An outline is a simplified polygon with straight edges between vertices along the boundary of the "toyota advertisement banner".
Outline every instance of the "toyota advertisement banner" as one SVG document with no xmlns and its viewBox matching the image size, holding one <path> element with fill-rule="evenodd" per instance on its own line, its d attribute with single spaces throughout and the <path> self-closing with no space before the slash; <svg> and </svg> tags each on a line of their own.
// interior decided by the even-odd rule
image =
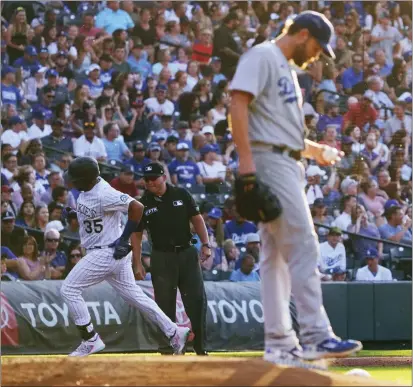
<svg viewBox="0 0 413 387">
<path fill-rule="evenodd" d="M 30 282 L 13 282 L 2 283 L 1 296 L 1 342 L 3 354 L 41 354 L 68 353 L 78 345 L 80 339 L 76 327 L 69 316 L 68 308 L 60 296 L 61 281 L 32 281 Z M 258 350 L 263 348 L 263 311 L 260 299 L 260 283 L 251 283 L 205 282 L 208 303 L 207 324 L 207 350 Z M 157 327 L 147 321 L 139 311 L 127 305 L 115 291 L 106 283 L 102 283 L 86 290 L 83 294 L 96 330 L 100 334 L 106 345 L 106 352 L 156 351 L 160 345 L 166 345 L 167 341 Z M 190 322 L 185 312 L 180 296 L 178 296 L 176 322 L 181 325 L 190 327 Z M 150 282 L 138 282 L 139 285 L 147 295 L 153 298 L 153 289 Z"/>
</svg>

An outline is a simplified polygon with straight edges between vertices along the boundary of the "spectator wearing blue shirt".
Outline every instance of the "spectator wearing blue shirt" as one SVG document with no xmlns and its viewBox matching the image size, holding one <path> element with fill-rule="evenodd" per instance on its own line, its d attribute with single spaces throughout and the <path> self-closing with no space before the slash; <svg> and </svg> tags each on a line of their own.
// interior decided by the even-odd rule
<svg viewBox="0 0 413 387">
<path fill-rule="evenodd" d="M 16 80 L 15 75 L 16 69 L 10 66 L 4 66 L 1 70 L 1 101 L 3 105 L 7 104 L 11 104 L 19 108 L 29 108 L 21 93 L 19 89 L 15 85 Z"/>
<path fill-rule="evenodd" d="M 163 136 L 166 140 L 170 136 L 175 136 L 178 140 L 179 136 L 178 133 L 173 128 L 173 119 L 172 115 L 164 114 L 166 115 L 162 115 L 161 119 L 162 127 L 156 134 L 158 137 Z"/>
<path fill-rule="evenodd" d="M 321 133 L 325 132 L 327 126 L 331 125 L 335 125 L 337 129 L 337 133 L 340 133 L 343 121 L 343 117 L 339 113 L 339 108 L 337 104 L 330 103 L 332 104 L 326 104 L 325 109 L 325 114 L 320 116 L 316 126 L 317 132 Z"/>
<path fill-rule="evenodd" d="M 131 68 L 131 71 L 135 73 L 140 73 L 142 82 L 144 82 L 148 76 L 152 75 L 152 67 L 151 63 L 147 60 L 143 54 L 144 45 L 140 41 L 136 39 L 132 48 L 129 56 L 127 60 Z"/>
<path fill-rule="evenodd" d="M 126 161 L 126 163 L 133 166 L 134 168 L 134 172 L 137 174 L 142 174 L 143 176 L 143 169 L 146 165 L 150 163 L 150 162 L 149 158 L 145 157 L 145 152 L 146 150 L 144 145 L 142 141 L 138 141 L 134 144 L 133 149 L 133 157 L 130 159 Z"/>
<path fill-rule="evenodd" d="M 121 163 L 124 158 L 129 159 L 133 156 L 129 149 L 124 142 L 122 138 L 119 137 L 120 131 L 119 127 L 115 122 L 110 122 L 104 126 L 103 131 L 105 136 L 102 140 L 105 146 L 108 160 L 115 160 Z"/>
<path fill-rule="evenodd" d="M 14 61 L 13 66 L 13 67 L 17 68 L 21 68 L 23 69 L 22 74 L 23 79 L 30 77 L 32 69 L 39 65 L 38 58 L 37 60 L 38 55 L 37 51 L 35 47 L 31 45 L 25 47 L 24 54 L 24 56 L 19 58 Z"/>
<path fill-rule="evenodd" d="M 348 94 L 351 90 L 354 86 L 363 81 L 363 60 L 362 56 L 358 54 L 353 54 L 352 60 L 353 66 L 344 71 L 341 79 L 343 88 Z"/>
<path fill-rule="evenodd" d="M 100 66 L 97 64 L 92 64 L 87 71 L 87 76 L 89 77 L 85 80 L 84 84 L 88 86 L 90 91 L 90 94 L 91 98 L 95 99 L 101 96 L 102 92 L 103 92 L 104 84 L 100 78 Z"/>
<path fill-rule="evenodd" d="M 394 205 L 388 208 L 385 212 L 385 216 L 387 220 L 387 224 L 385 224 L 379 227 L 380 236 L 384 239 L 400 243 L 404 243 L 410 245 L 412 244 L 412 234 L 410 230 L 412 222 L 409 218 L 404 219 L 404 214 L 400 206 Z M 383 250 L 384 253 L 388 253 L 393 246 L 385 243 Z"/>
<path fill-rule="evenodd" d="M 134 23 L 128 13 L 123 10 L 119 9 L 120 5 L 119 1 L 107 1 L 106 7 L 96 16 L 95 27 L 104 29 L 106 33 L 111 34 L 117 29 L 128 30 L 134 28 Z"/>
<path fill-rule="evenodd" d="M 259 269 L 259 265 L 260 245 L 260 237 L 258 233 L 251 233 L 247 235 L 246 242 L 245 252 L 242 256 L 246 255 L 250 255 L 254 258 L 255 262 L 254 267 L 254 271 L 258 271 Z M 235 269 L 239 269 L 241 266 L 242 260 L 237 260 L 235 264 Z"/>
<path fill-rule="evenodd" d="M 240 268 L 232 272 L 230 277 L 230 281 L 235 282 L 259 282 L 260 278 L 258 274 L 254 269 L 255 261 L 252 256 L 248 254 L 241 258 L 240 257 L 241 264 Z"/>
<path fill-rule="evenodd" d="M 176 149 L 176 158 L 170 163 L 168 167 L 170 174 L 172 183 L 176 185 L 177 184 L 192 184 L 190 185 L 202 184 L 202 179 L 198 165 L 193 161 L 189 159 L 189 148 L 187 144 L 182 142 L 177 144 Z"/>
<path fill-rule="evenodd" d="M 113 61 L 112 57 L 108 54 L 101 54 L 103 55 L 99 58 L 100 74 L 100 78 L 101 82 L 105 85 L 109 83 L 111 83 L 112 77 L 112 75 L 114 71 L 112 67 L 113 65 Z"/>
<path fill-rule="evenodd" d="M 224 226 L 224 239 L 232 239 L 235 244 L 239 247 L 244 247 L 246 243 L 247 235 L 251 233 L 257 233 L 257 228 L 255 224 L 251 222 L 240 216 L 236 210 L 235 204 L 232 209 L 234 215 L 234 219 L 226 222 Z"/>
<path fill-rule="evenodd" d="M 226 76 L 221 72 L 221 67 L 222 65 L 221 58 L 215 56 L 211 58 L 211 60 L 210 64 L 212 68 L 214 74 L 212 83 L 214 88 L 217 86 L 220 81 L 227 80 Z"/>
</svg>

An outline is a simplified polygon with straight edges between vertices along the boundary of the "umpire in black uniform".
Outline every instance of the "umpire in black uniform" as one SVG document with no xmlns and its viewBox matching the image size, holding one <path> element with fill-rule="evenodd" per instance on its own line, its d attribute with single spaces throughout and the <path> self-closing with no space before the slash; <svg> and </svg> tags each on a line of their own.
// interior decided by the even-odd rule
<svg viewBox="0 0 413 387">
<path fill-rule="evenodd" d="M 206 319 L 207 303 L 202 274 L 199 260 L 206 260 L 211 254 L 207 230 L 199 209 L 189 192 L 182 188 L 172 186 L 166 183 L 166 176 L 162 165 L 158 163 L 151 163 L 144 167 L 144 177 L 147 189 L 140 201 L 146 207 L 136 235 L 141 242 L 143 229 L 147 229 L 152 243 L 151 266 L 151 274 L 156 303 L 172 321 L 176 321 L 176 305 L 177 289 L 179 288 L 184 306 L 191 323 L 194 336 L 194 350 L 199 355 L 206 355 L 205 347 L 206 331 Z M 202 243 L 201 254 L 192 244 L 192 235 L 190 231 L 191 222 Z"/>
</svg>

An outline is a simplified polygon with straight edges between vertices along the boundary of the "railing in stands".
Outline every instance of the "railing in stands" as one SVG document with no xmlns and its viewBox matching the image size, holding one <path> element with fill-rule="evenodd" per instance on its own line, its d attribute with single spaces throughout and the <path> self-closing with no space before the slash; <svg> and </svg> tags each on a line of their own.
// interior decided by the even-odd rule
<svg viewBox="0 0 413 387">
<path fill-rule="evenodd" d="M 390 244 L 399 247 L 405 248 L 412 249 L 412 245 L 410 245 L 402 243 L 384 239 L 374 237 L 370 236 L 362 235 L 348 231 L 342 229 L 342 233 L 349 235 L 351 237 L 362 239 L 365 239 L 377 242 L 381 242 L 386 244 Z M 333 228 L 333 226 L 329 226 L 315 222 L 314 223 L 315 226 L 324 228 L 329 230 Z"/>
</svg>

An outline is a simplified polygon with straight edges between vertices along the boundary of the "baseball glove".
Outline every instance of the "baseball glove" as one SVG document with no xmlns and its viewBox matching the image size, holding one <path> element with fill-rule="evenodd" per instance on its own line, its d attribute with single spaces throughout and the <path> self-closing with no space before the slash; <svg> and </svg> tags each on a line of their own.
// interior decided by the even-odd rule
<svg viewBox="0 0 413 387">
<path fill-rule="evenodd" d="M 249 174 L 247 175 L 241 175 L 236 178 L 234 188 L 235 202 L 238 213 L 243 217 L 251 221 L 265 223 L 274 220 L 280 216 L 282 212 L 282 208 L 278 199 L 275 195 L 271 193 L 269 187 L 257 179 L 256 174 Z"/>
</svg>

